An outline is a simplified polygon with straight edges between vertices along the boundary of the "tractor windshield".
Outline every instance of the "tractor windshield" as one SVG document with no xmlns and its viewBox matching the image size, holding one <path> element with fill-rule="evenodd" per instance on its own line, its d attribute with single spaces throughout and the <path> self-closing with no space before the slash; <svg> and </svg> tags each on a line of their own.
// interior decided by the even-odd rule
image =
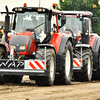
<svg viewBox="0 0 100 100">
<path fill-rule="evenodd" d="M 65 31 L 69 29 L 73 32 L 74 35 L 79 35 L 77 34 L 82 33 L 82 22 L 79 18 L 78 19 L 76 15 L 66 15 L 66 24 L 59 30 L 64 31 Z"/>
<path fill-rule="evenodd" d="M 15 33 L 24 32 L 25 32 L 27 28 L 33 28 L 35 32 L 36 35 L 40 34 L 41 32 L 45 30 L 45 23 L 43 24 L 41 23 L 45 22 L 45 14 L 40 14 L 36 12 L 27 12 L 23 13 L 16 13 L 15 26 L 14 31 L 15 29 Z"/>
</svg>

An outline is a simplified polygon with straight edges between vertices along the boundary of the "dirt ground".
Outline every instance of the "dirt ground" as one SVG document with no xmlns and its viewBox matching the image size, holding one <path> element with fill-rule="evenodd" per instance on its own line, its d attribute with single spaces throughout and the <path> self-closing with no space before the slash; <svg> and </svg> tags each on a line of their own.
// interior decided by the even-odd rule
<svg viewBox="0 0 100 100">
<path fill-rule="evenodd" d="M 89 83 L 90 82 L 74 82 L 72 81 L 71 85 L 55 85 L 48 87 L 40 87 L 36 85 L 34 81 L 30 81 L 28 77 L 29 76 L 24 76 L 21 84 L 15 84 L 9 83 L 11 84 L 0 85 L 0 100 L 100 100 L 100 81 L 93 81 Z"/>
</svg>

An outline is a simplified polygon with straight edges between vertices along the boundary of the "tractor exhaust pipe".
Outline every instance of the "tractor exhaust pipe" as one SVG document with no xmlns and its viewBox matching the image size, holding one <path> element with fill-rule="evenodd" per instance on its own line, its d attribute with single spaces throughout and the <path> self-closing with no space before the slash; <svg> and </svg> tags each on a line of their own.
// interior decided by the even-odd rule
<svg viewBox="0 0 100 100">
<path fill-rule="evenodd" d="M 5 30 L 4 28 L 5 36 L 5 40 L 9 45 L 8 35 L 7 35 L 9 31 L 9 27 L 10 21 L 9 11 L 7 6 L 5 6 L 6 10 L 5 23 Z"/>
</svg>

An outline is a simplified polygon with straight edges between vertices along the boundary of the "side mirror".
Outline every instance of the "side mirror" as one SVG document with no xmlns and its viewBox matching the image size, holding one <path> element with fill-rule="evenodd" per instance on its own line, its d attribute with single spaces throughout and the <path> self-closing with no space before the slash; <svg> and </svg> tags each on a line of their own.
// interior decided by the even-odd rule
<svg viewBox="0 0 100 100">
<path fill-rule="evenodd" d="M 97 26 L 98 24 L 98 18 L 97 17 L 93 17 L 92 22 L 93 26 Z"/>
<path fill-rule="evenodd" d="M 67 16 L 63 15 L 61 17 L 61 27 L 62 25 L 63 27 L 66 22 L 66 17 Z"/>
</svg>

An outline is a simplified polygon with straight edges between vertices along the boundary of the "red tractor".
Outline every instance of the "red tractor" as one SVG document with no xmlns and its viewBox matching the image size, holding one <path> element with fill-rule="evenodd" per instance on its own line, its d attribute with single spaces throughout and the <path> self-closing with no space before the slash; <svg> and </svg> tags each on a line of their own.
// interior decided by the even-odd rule
<svg viewBox="0 0 100 100">
<path fill-rule="evenodd" d="M 99 43 L 100 39 L 100 36 L 99 36 L 95 33 L 92 31 L 92 26 L 96 26 L 98 22 L 98 18 L 94 16 L 95 15 L 91 12 L 87 11 L 63 11 L 63 12 L 66 17 L 66 21 L 67 19 L 66 24 L 59 30 L 63 32 L 63 31 L 67 33 L 65 34 L 69 34 L 72 35 L 74 40 L 73 55 L 73 77 L 75 81 L 91 81 L 91 79 L 100 79 L 100 41 Z"/>
<path fill-rule="evenodd" d="M 35 80 L 37 85 L 41 85 L 46 86 L 46 85 L 50 86 L 54 84 L 71 84 L 71 80 L 73 71 L 73 53 L 72 49 L 73 43 L 73 38 L 69 35 L 63 33 L 59 34 L 59 27 L 61 27 L 66 23 L 66 18 L 63 14 L 61 17 L 61 11 L 54 9 L 49 9 L 41 7 L 28 7 L 27 8 L 26 3 L 24 7 L 16 7 L 11 10 L 14 12 L 9 12 L 9 11 L 6 5 L 6 12 L 1 12 L 2 14 L 6 14 L 5 19 L 5 31 L 4 29 L 5 34 L 0 45 L 0 76 L 0 83 L 19 82 L 21 82 L 23 74 L 24 75 L 29 75 L 29 78 Z M 14 14 L 14 19 L 13 26 L 12 30 L 9 30 L 10 20 L 10 14 Z"/>
</svg>

